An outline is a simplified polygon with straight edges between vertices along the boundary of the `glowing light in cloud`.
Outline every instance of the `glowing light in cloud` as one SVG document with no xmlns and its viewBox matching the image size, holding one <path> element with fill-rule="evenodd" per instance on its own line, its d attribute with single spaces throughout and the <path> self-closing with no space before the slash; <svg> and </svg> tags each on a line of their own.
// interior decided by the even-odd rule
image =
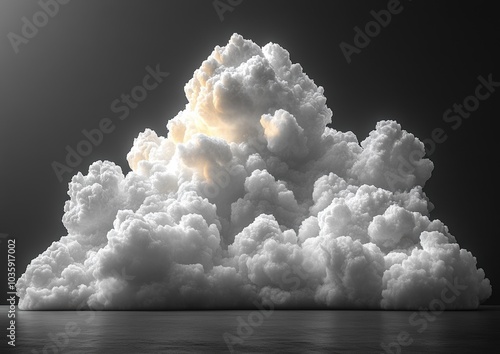
<svg viewBox="0 0 500 354">
<path fill-rule="evenodd" d="M 426 306 L 450 284 L 459 284 L 461 292 L 454 300 L 446 303 L 447 308 L 475 308 L 492 294 L 489 281 L 471 253 L 461 248 L 442 221 L 430 219 L 431 205 L 422 189 L 433 168 L 432 161 L 425 159 L 423 143 L 394 121 L 381 121 L 361 144 L 352 132 L 341 132 L 327 127 L 332 115 L 322 91 L 303 71 L 300 65 L 291 63 L 288 52 L 272 42 L 262 47 L 235 34 L 224 48 L 217 46 L 185 86 L 188 102 L 184 110 L 168 121 L 166 138 L 148 129 L 138 135 L 127 157 L 132 172 L 124 175 L 120 167 L 109 161 L 98 161 L 90 166 L 87 175 L 77 174 L 70 183 L 63 222 L 69 233 L 33 260 L 17 284 L 20 309 L 74 309 L 81 305 L 109 309 L 163 308 L 168 309 L 253 307 L 256 303 L 270 301 L 277 307 L 360 308 L 415 309 Z M 388 183 L 391 173 L 400 175 L 401 161 L 411 161 L 412 169 L 395 183 Z M 206 186 L 224 179 L 224 187 L 207 196 Z"/>
</svg>

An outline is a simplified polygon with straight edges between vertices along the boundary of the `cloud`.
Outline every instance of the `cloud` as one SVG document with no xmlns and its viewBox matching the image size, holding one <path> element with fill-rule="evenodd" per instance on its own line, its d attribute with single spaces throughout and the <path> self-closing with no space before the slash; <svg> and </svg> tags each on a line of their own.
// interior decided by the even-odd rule
<svg viewBox="0 0 500 354">
<path fill-rule="evenodd" d="M 17 283 L 20 309 L 73 309 L 82 307 L 104 309 L 168 309 L 253 307 L 258 302 L 272 301 L 277 308 L 356 308 L 417 309 L 440 297 L 444 288 L 455 283 L 461 293 L 445 305 L 451 309 L 475 308 L 492 294 L 490 283 L 470 252 L 461 248 L 442 221 L 430 219 L 432 205 L 422 190 L 434 167 L 425 157 L 423 143 L 394 121 L 381 121 L 361 144 L 352 132 L 341 132 L 330 128 L 332 111 L 327 107 L 323 89 L 306 75 L 299 64 L 292 64 L 288 52 L 276 44 L 270 43 L 262 47 L 235 34 L 224 47 L 217 46 L 184 87 L 188 102 L 184 110 L 168 121 L 166 138 L 148 129 L 138 135 L 127 157 L 132 171 L 124 175 L 120 167 L 109 161 L 97 161 L 90 166 L 87 174 L 78 173 L 70 183 L 63 221 L 68 233 L 31 262 Z"/>
</svg>

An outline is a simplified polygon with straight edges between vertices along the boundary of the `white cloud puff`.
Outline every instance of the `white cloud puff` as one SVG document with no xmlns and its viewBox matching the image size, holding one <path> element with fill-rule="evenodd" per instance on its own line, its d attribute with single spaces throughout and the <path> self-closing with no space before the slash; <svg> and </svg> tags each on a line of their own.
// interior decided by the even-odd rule
<svg viewBox="0 0 500 354">
<path fill-rule="evenodd" d="M 256 306 L 259 302 L 271 301 L 279 308 L 352 308 L 417 309 L 445 296 L 445 307 L 452 309 L 474 309 L 492 293 L 489 281 L 471 253 L 461 248 L 442 221 L 430 219 L 432 205 L 422 190 L 434 167 L 425 157 L 423 143 L 394 121 L 381 121 L 361 144 L 352 132 L 340 132 L 328 127 L 332 116 L 321 87 L 306 75 L 299 64 L 292 64 L 288 52 L 276 44 L 270 43 L 262 47 L 235 34 L 224 48 L 217 46 L 185 86 L 187 106 L 167 123 L 168 136 L 160 136 L 149 128 L 137 136 L 127 158 L 132 171 L 125 175 L 115 163 L 98 161 L 91 165 L 86 175 L 78 173 L 70 183 L 63 221 L 68 233 L 31 262 L 17 284 L 20 309 L 154 309 L 239 308 Z"/>
</svg>

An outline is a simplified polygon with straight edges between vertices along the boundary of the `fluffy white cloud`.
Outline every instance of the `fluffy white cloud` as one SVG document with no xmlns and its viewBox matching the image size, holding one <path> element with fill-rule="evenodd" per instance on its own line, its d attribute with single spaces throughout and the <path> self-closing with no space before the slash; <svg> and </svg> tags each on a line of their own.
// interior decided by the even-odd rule
<svg viewBox="0 0 500 354">
<path fill-rule="evenodd" d="M 406 308 L 428 308 L 435 301 L 440 301 L 441 306 L 448 309 L 468 309 L 475 308 L 491 295 L 491 286 L 482 269 L 476 269 L 476 260 L 470 252 L 460 248 L 458 244 L 449 242 L 449 238 L 438 231 L 425 231 L 421 233 L 419 247 L 415 247 L 409 255 L 402 257 L 398 262 L 394 262 L 384 273 L 383 278 L 384 287 L 382 293 L 383 299 L 381 303 L 383 308 L 395 309 Z"/>
<path fill-rule="evenodd" d="M 368 137 L 361 143 L 363 149 L 353 167 L 352 172 L 358 178 L 360 182 L 374 185 L 391 190 L 400 189 L 404 190 L 419 185 L 423 186 L 430 177 L 433 167 L 433 163 L 428 159 L 422 159 L 425 153 L 424 146 L 422 142 L 409 133 L 401 129 L 400 125 L 393 121 L 381 121 L 376 124 L 376 129 L 370 133 Z"/>
<path fill-rule="evenodd" d="M 224 48 L 217 46 L 184 88 L 188 102 L 184 110 L 168 121 L 166 138 L 147 128 L 136 138 L 127 158 L 132 171 L 125 175 L 114 163 L 98 161 L 91 165 L 86 175 L 78 174 L 70 182 L 63 222 L 69 233 L 33 260 L 17 283 L 20 309 L 70 309 L 74 308 L 121 309 L 235 308 L 254 306 L 257 302 L 272 301 L 276 307 L 357 308 L 411 309 L 428 306 L 433 299 L 449 299 L 446 308 L 475 308 L 491 295 L 491 286 L 470 252 L 461 249 L 442 221 L 430 219 L 432 205 L 422 189 L 433 168 L 432 162 L 424 158 L 424 144 L 394 121 L 381 121 L 361 144 L 352 132 L 340 132 L 328 127 L 332 116 L 321 87 L 306 75 L 299 64 L 292 64 L 287 50 L 272 42 L 262 47 L 235 34 Z"/>
</svg>

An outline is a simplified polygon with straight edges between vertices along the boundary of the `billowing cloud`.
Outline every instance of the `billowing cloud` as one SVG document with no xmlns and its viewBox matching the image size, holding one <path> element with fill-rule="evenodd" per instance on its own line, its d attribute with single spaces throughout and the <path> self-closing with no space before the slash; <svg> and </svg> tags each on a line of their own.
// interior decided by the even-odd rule
<svg viewBox="0 0 500 354">
<path fill-rule="evenodd" d="M 109 161 L 93 162 L 86 175 L 78 173 L 70 183 L 63 221 L 68 233 L 31 262 L 17 284 L 20 309 L 73 309 L 77 308 L 132 309 L 243 308 L 270 301 L 278 308 L 347 308 L 416 309 L 444 296 L 446 309 L 474 309 L 492 293 L 490 283 L 470 252 L 461 248 L 442 221 L 430 219 L 432 205 L 422 190 L 434 167 L 425 157 L 423 143 L 394 121 L 381 121 L 361 144 L 352 132 L 341 132 L 330 128 L 332 112 L 327 106 L 323 90 L 306 75 L 299 64 L 292 64 L 288 52 L 276 44 L 270 43 L 262 47 L 235 34 L 224 48 L 217 46 L 184 88 L 188 102 L 184 110 L 168 121 L 166 138 L 147 128 L 136 138 L 127 158 L 132 171 L 124 175 L 120 167 Z"/>
</svg>

